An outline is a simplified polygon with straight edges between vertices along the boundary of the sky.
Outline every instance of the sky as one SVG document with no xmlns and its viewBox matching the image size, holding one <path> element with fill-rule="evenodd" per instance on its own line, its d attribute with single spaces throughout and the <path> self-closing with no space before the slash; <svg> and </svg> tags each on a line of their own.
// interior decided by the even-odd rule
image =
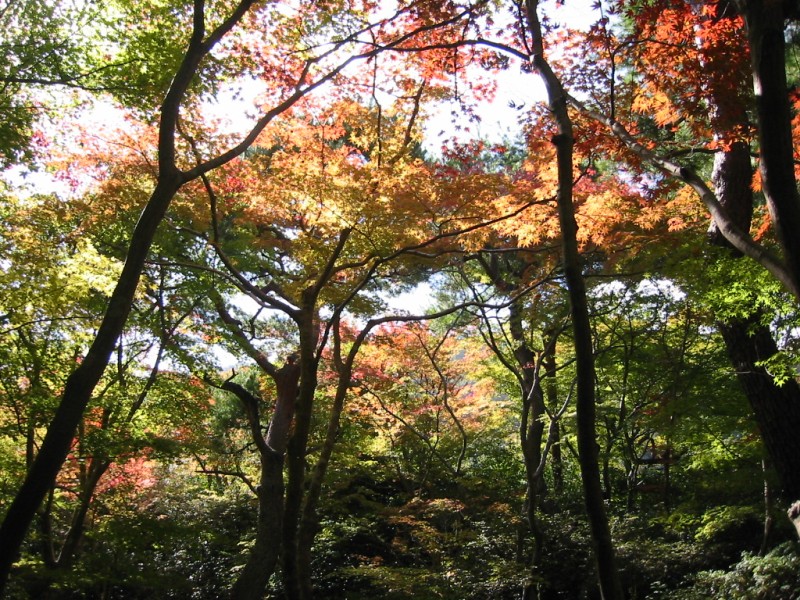
<svg viewBox="0 0 800 600">
<path fill-rule="evenodd" d="M 476 112 L 480 119 L 479 123 L 469 122 L 466 117 L 454 121 L 451 113 L 455 108 L 452 103 L 441 103 L 438 110 L 433 113 L 425 128 L 426 150 L 435 153 L 439 150 L 442 140 L 453 136 L 462 141 L 471 138 L 479 138 L 498 143 L 509 138 L 513 139 L 519 129 L 518 120 L 524 113 L 523 108 L 528 108 L 533 104 L 546 101 L 546 92 L 538 74 L 523 72 L 518 61 L 512 61 L 511 66 L 505 71 L 492 75 L 497 82 L 497 93 L 493 101 L 480 103 Z M 598 12 L 591 6 L 595 0 L 567 0 L 560 2 L 553 0 L 546 0 L 541 3 L 551 21 L 567 26 L 573 29 L 586 30 L 598 19 Z M 455 131 L 455 125 L 461 126 L 460 130 Z"/>
<path fill-rule="evenodd" d="M 426 145 L 430 151 L 437 152 L 443 141 L 452 137 L 463 138 L 479 137 L 500 143 L 506 137 L 513 138 L 518 130 L 518 120 L 523 111 L 515 107 L 528 106 L 545 100 L 545 92 L 537 74 L 521 72 L 519 62 L 513 62 L 508 70 L 495 75 L 498 83 L 496 96 L 492 102 L 483 102 L 478 107 L 479 122 L 470 122 L 464 117 L 459 116 L 459 107 L 449 102 L 442 103 L 433 113 L 425 130 Z M 585 29 L 598 17 L 591 7 L 592 0 L 566 0 L 562 3 L 548 0 L 542 3 L 551 20 L 568 25 L 572 28 Z M 230 120 L 231 129 L 242 132 L 249 130 L 254 120 L 253 116 L 248 117 L 248 107 L 257 93 L 255 86 L 236 101 L 232 95 L 223 95 L 207 108 L 213 115 Z M 32 192 L 55 192 L 63 196 L 70 194 L 64 183 L 57 180 L 47 173 L 26 173 L 19 169 L 6 175 L 15 187 L 24 186 Z M 403 294 L 391 302 L 391 308 L 422 310 L 430 304 L 431 287 L 424 285 L 411 292 Z M 85 111 L 85 119 L 94 123 L 112 121 L 121 117 L 109 106 L 100 103 Z"/>
</svg>

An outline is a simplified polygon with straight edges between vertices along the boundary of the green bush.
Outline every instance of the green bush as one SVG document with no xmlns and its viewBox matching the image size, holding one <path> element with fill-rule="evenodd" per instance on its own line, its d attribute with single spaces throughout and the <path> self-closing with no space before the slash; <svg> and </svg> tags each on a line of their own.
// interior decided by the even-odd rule
<svg viewBox="0 0 800 600">
<path fill-rule="evenodd" d="M 778 546 L 763 557 L 744 552 L 740 561 L 727 571 L 718 570 L 701 572 L 696 575 L 690 587 L 665 595 L 653 595 L 649 598 L 669 598 L 677 600 L 704 600 L 712 598 L 718 600 L 796 600 L 800 598 L 800 549 L 796 542 L 788 542 Z"/>
</svg>

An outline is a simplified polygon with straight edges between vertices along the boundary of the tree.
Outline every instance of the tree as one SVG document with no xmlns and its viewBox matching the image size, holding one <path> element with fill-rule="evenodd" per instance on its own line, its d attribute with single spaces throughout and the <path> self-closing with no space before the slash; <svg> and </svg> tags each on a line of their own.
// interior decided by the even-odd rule
<svg viewBox="0 0 800 600">
<path fill-rule="evenodd" d="M 276 399 L 266 437 L 262 439 L 258 398 L 232 381 L 221 385 L 242 400 L 261 462 L 260 523 L 256 546 L 233 592 L 242 598 L 261 595 L 280 552 L 284 587 L 292 598 L 311 595 L 310 550 L 317 530 L 315 508 L 334 443 L 355 357 L 370 330 L 384 321 L 424 318 L 380 315 L 384 302 L 380 296 L 410 288 L 425 270 L 417 266 L 426 253 L 433 257 L 464 231 L 474 231 L 488 222 L 484 211 L 446 194 L 465 194 L 446 185 L 439 186 L 417 151 L 417 119 L 427 86 L 408 91 L 405 77 L 386 81 L 381 87 L 399 95 L 392 106 L 369 107 L 350 99 L 327 99 L 325 103 L 303 103 L 296 116 L 279 118 L 262 132 L 261 143 L 243 160 L 202 178 L 203 185 L 178 203 L 181 213 L 165 258 L 184 269 L 184 277 L 205 288 L 211 303 L 204 307 L 207 323 L 217 322 L 215 337 L 223 336 L 273 381 Z M 310 477 L 306 466 L 317 413 L 319 372 L 331 343 L 337 380 L 325 438 L 317 464 Z M 347 349 L 342 320 L 348 314 L 370 319 L 354 333 Z M 270 355 L 269 345 L 290 356 L 280 367 Z M 237 306 L 237 295 L 247 295 L 256 312 Z M 432 201 L 443 197 L 442 206 Z"/>
<path fill-rule="evenodd" d="M 0 306 L 8 323 L 0 426 L 21 445 L 12 469 L 29 472 L 2 525 L 4 581 L 35 511 L 44 517 L 44 537 L 57 538 L 61 486 L 79 491 L 62 564 L 93 534 L 83 526 L 95 500 L 103 505 L 118 477 L 142 488 L 159 448 L 193 449 L 181 432 L 165 436 L 137 428 L 135 420 L 153 418 L 146 397 L 156 393 L 179 421 L 180 409 L 169 402 L 198 382 L 181 372 L 161 373 L 164 357 L 222 390 L 199 423 L 218 410 L 222 429 L 194 458 L 215 492 L 233 476 L 254 494 L 237 535 L 252 525 L 254 543 L 233 587 L 235 597 L 259 598 L 279 565 L 286 597 L 305 600 L 313 594 L 315 560 L 329 560 L 334 517 L 347 503 L 328 493 L 329 471 L 348 490 L 341 466 L 375 458 L 396 505 L 363 521 L 394 528 L 398 562 L 367 575 L 362 561 L 390 557 L 386 547 L 335 571 L 382 589 L 418 590 L 401 563 L 430 560 L 437 592 L 458 595 L 470 586 L 451 550 L 465 530 L 466 553 L 484 574 L 507 559 L 505 591 L 525 582 L 526 598 L 572 543 L 587 574 L 591 539 L 603 597 L 622 597 L 614 551 L 629 559 L 644 536 L 614 514 L 627 483 L 627 504 L 644 516 L 671 510 L 693 474 L 673 458 L 706 442 L 723 445 L 708 460 L 746 445 L 748 462 L 757 446 L 739 411 L 731 419 L 689 411 L 676 397 L 708 396 L 709 411 L 729 389 L 716 380 L 694 389 L 695 351 L 716 361 L 719 345 L 701 323 L 697 306 L 715 316 L 744 382 L 784 481 L 792 481 L 793 452 L 783 453 L 793 420 L 793 372 L 774 342 L 777 333 L 792 331 L 798 285 L 785 232 L 773 236 L 749 184 L 777 177 L 764 156 L 760 180 L 750 172 L 750 97 L 742 83 L 751 72 L 773 80 L 741 49 L 764 46 L 758 5 L 743 5 L 751 37 L 748 43 L 724 7 L 621 4 L 585 34 L 558 33 L 536 1 L 508 5 L 413 2 L 387 10 L 373 3 L 291 7 L 282 3 L 214 5 L 195 0 L 192 5 L 115 3 L 121 23 L 101 21 L 86 36 L 102 35 L 111 53 L 100 61 L 69 45 L 39 85 L 76 86 L 78 98 L 94 93 L 88 83 L 126 75 L 136 84 L 106 96 L 124 107 L 111 148 L 100 131 L 60 137 L 69 148 L 51 162 L 72 186 L 72 196 L 8 199 L 7 222 L 24 224 L 1 239 L 11 258 L 0 266 L 0 278 L 14 286 L 0 291 Z M 491 94 L 495 72 L 514 61 L 544 82 L 549 104 L 525 113 L 524 150 L 477 140 L 448 144 L 437 161 L 420 152 L 420 124 L 433 102 L 447 95 L 469 114 L 470 97 Z M 513 463 L 507 450 L 487 443 L 466 408 L 474 409 L 475 378 L 458 362 L 479 336 L 518 385 L 518 434 L 524 466 L 489 467 L 485 447 Z M 678 316 L 669 312 L 676 302 L 617 295 L 591 278 L 601 275 L 636 283 L 640 269 L 669 276 L 693 297 Z M 562 475 L 578 464 L 590 534 L 584 520 L 536 509 L 551 473 L 554 491 L 574 483 Z M 246 134 L 227 133 L 208 105 L 258 86 L 258 119 Z M 525 483 L 535 571 L 514 564 L 512 524 L 496 525 Z M 435 274 L 442 308 L 430 314 L 390 314 L 385 298 Z M 775 280 L 765 287 L 736 253 L 704 243 L 705 216 L 692 192 L 701 195 L 725 240 L 766 268 Z M 636 507 L 634 486 L 663 463 L 664 503 Z M 209 358 L 215 344 L 248 365 L 229 378 Z M 83 262 L 90 266 L 71 282 L 76 293 L 62 304 L 47 295 Z M 38 259 L 33 272 L 42 289 L 27 292 L 21 270 L 26 252 Z M 576 429 L 563 417 L 574 368 L 577 388 Z M 352 419 L 378 426 L 373 445 L 350 429 Z M 564 533 L 544 547 L 537 518 Z M 682 509 L 647 526 L 666 530 L 686 515 Z M 401 457 L 395 480 L 386 467 L 392 443 Z M 792 222 L 780 200 L 773 199 L 773 221 Z M 425 550 L 412 558 L 402 544 L 417 535 Z M 731 523 L 740 512 L 732 510 L 702 515 Z M 616 521 L 622 542 L 612 543 L 607 510 Z M 500 528 L 496 548 L 487 543 L 489 522 Z M 125 28 L 152 8 L 153 18 L 136 29 Z M 490 479 L 507 474 L 502 500 Z M 462 518 L 480 506 L 496 517 Z M 484 500 L 474 496 L 482 478 L 491 489 Z M 787 261 L 763 251 L 784 244 Z M 73 331 L 76 317 L 98 332 Z M 467 323 L 467 311 L 483 319 L 480 329 Z M 572 59 L 577 45 L 595 61 Z M 56 415 L 36 452 L 50 410 Z M 576 454 L 577 462 L 556 455 L 563 447 Z M 361 468 L 368 489 L 380 484 Z M 111 549 L 118 532 L 96 546 Z M 361 516 L 370 503 L 354 498 Z M 447 316 L 447 325 L 420 324 Z M 562 341 L 570 331 L 574 353 Z M 91 346 L 85 358 L 75 344 Z"/>
<path fill-rule="evenodd" d="M 172 198 L 184 181 L 184 176 L 175 163 L 175 138 L 179 107 L 202 60 L 225 34 L 238 22 L 250 6 L 249 2 L 241 3 L 230 16 L 206 38 L 204 2 L 198 1 L 194 5 L 193 28 L 191 42 L 162 105 L 159 141 L 159 178 L 152 195 L 132 236 L 128 255 L 117 285 L 112 294 L 103 320 L 93 343 L 80 365 L 67 380 L 62 400 L 45 437 L 37 457 L 15 499 L 6 512 L 0 534 L 5 543 L 0 558 L 0 580 L 4 586 L 19 547 L 36 510 L 54 480 L 65 458 L 75 430 L 89 400 L 91 393 L 102 374 L 127 318 L 145 259 L 156 229 Z"/>
<path fill-rule="evenodd" d="M 545 58 L 543 37 L 538 15 L 538 2 L 526 2 L 528 26 L 532 40 L 532 51 L 533 66 L 540 74 L 547 90 L 549 104 L 557 125 L 557 134 L 551 139 L 557 150 L 558 175 L 558 206 L 563 248 L 563 267 L 569 293 L 576 358 L 577 391 L 576 396 L 578 446 L 587 512 L 594 542 L 601 593 L 607 600 L 622 598 L 622 589 L 615 563 L 613 544 L 604 507 L 600 482 L 595 426 L 594 360 L 585 285 L 577 242 L 577 226 L 575 221 L 573 203 L 573 135 L 572 122 L 567 110 L 566 92 Z"/>
<path fill-rule="evenodd" d="M 762 220 L 757 232 L 750 234 L 756 198 L 753 194 L 749 147 L 758 132 L 759 148 L 782 149 L 769 157 L 761 156 L 761 185 L 765 185 L 766 163 L 782 161 L 779 189 L 793 174 L 791 140 L 767 142 L 764 137 L 774 135 L 773 118 L 782 118 L 782 133 L 791 132 L 785 92 L 771 95 L 774 106 L 766 117 L 762 98 L 753 98 L 747 88 L 747 77 L 755 71 L 775 82 L 775 89 L 785 89 L 785 65 L 777 66 L 783 55 L 783 34 L 775 34 L 776 28 L 783 29 L 783 20 L 774 18 L 767 34 L 757 23 L 747 29 L 753 34 L 747 39 L 742 35 L 741 18 L 731 12 L 731 5 L 721 4 L 700 9 L 668 3 L 643 12 L 625 3 L 611 9 L 623 16 L 621 31 L 602 21 L 590 34 L 598 56 L 598 71 L 593 78 L 581 77 L 581 91 L 590 91 L 597 100 L 593 108 L 572 96 L 569 103 L 582 114 L 609 126 L 609 133 L 631 153 L 627 156 L 612 147 L 611 154 L 637 172 L 648 165 L 694 190 L 713 216 L 711 240 L 715 245 L 728 245 L 759 263 L 797 299 L 798 295 L 791 246 L 784 243 L 778 230 L 777 240 L 786 260 L 781 260 L 772 255 L 768 221 Z M 771 455 L 790 499 L 795 496 L 797 465 L 791 464 L 793 432 L 800 423 L 794 407 L 795 382 L 779 387 L 758 364 L 772 359 L 778 350 L 767 328 L 759 328 L 770 320 L 756 305 L 762 303 L 750 296 L 750 309 L 720 322 L 736 370 L 749 397 Z M 792 199 L 779 207 L 768 201 L 773 222 L 782 217 L 791 223 Z M 748 63 L 748 49 L 752 57 L 763 39 L 772 38 L 768 59 Z M 707 153 L 715 155 L 711 187 L 703 180 L 701 158 Z M 748 112 L 755 99 L 758 129 L 750 130 Z M 745 19 L 758 19 L 761 9 L 753 5 L 745 8 Z M 682 159 L 688 148 L 702 149 L 693 160 Z M 656 190 L 672 185 L 668 180 L 656 175 Z M 758 71 L 770 63 L 771 75 Z M 778 411 L 784 418 L 773 418 Z"/>
<path fill-rule="evenodd" d="M 22 540 L 35 511 L 55 477 L 66 455 L 76 427 L 94 389 L 103 372 L 127 318 L 144 264 L 157 228 L 178 191 L 188 183 L 229 162 L 244 152 L 271 121 L 306 95 L 336 77 L 355 60 L 376 56 L 384 46 L 401 45 L 412 35 L 405 30 L 391 32 L 377 44 L 370 33 L 406 17 L 405 10 L 373 23 L 357 19 L 349 21 L 346 35 L 335 37 L 332 47 L 311 47 L 307 53 L 294 54 L 297 31 L 276 26 L 272 31 L 287 35 L 272 48 L 289 53 L 273 62 L 267 47 L 259 60 L 234 69 L 239 74 L 249 67 L 269 78 L 271 107 L 261 111 L 261 116 L 250 131 L 238 143 L 208 159 L 193 162 L 195 167 L 185 168 L 178 142 L 182 108 L 187 110 L 196 81 L 213 87 L 217 66 L 213 52 L 250 11 L 253 2 L 245 0 L 222 12 L 208 11 L 204 0 L 196 0 L 190 10 L 180 10 L 169 14 L 180 15 L 189 32 L 185 36 L 186 46 L 175 63 L 174 75 L 162 94 L 154 89 L 158 104 L 157 174 L 151 194 L 131 235 L 125 263 L 94 341 L 80 365 L 67 381 L 61 402 L 35 461 L 15 500 L 8 509 L 0 533 L 5 541 L 0 559 L 0 578 L 5 582 Z M 310 8 L 297 14 L 297 22 L 306 26 L 299 32 L 320 39 L 326 27 L 336 20 L 325 11 Z M 266 6 L 250 17 L 260 26 L 283 17 Z M 429 33 L 444 25 L 438 23 L 411 26 Z"/>
</svg>

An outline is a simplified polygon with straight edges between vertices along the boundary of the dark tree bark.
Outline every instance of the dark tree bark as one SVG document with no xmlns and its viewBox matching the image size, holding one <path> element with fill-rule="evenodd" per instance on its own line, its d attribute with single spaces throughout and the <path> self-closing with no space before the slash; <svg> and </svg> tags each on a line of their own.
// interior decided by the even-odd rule
<svg viewBox="0 0 800 600">
<path fill-rule="evenodd" d="M 264 591 L 276 567 L 280 551 L 280 544 L 275 532 L 280 532 L 283 519 L 283 497 L 284 491 L 283 474 L 284 456 L 273 452 L 269 452 L 260 457 L 260 483 L 258 489 L 258 516 L 255 542 L 245 564 L 231 590 L 231 598 L 238 600 L 261 600 L 264 596 Z"/>
<path fill-rule="evenodd" d="M 558 134 L 551 140 L 557 149 L 558 185 L 557 201 L 562 238 L 563 266 L 569 294 L 575 347 L 577 380 L 576 419 L 579 458 L 587 513 L 598 571 L 601 595 L 606 600 L 620 600 L 624 597 L 615 559 L 615 553 L 604 505 L 598 461 L 598 447 L 596 437 L 595 374 L 591 327 L 581 260 L 577 243 L 577 231 L 573 203 L 573 153 L 574 139 L 571 119 L 568 113 L 566 92 L 545 58 L 541 27 L 537 14 L 538 0 L 526 0 L 528 28 L 532 38 L 533 52 L 533 66 L 540 75 L 547 90 L 550 109 L 556 122 Z"/>
<path fill-rule="evenodd" d="M 775 0 L 738 0 L 739 9 L 744 17 L 751 54 L 753 81 L 756 99 L 759 145 L 763 191 L 783 250 L 786 263 L 797 284 L 800 280 L 800 238 L 797 234 L 800 229 L 800 201 L 794 169 L 794 153 L 786 71 L 785 27 L 786 11 L 792 3 Z"/>
<path fill-rule="evenodd" d="M 319 295 L 334 273 L 336 264 L 351 234 L 350 228 L 340 231 L 339 239 L 314 283 L 303 290 L 291 305 L 263 296 L 227 258 L 219 244 L 215 250 L 232 274 L 256 299 L 282 311 L 296 324 L 299 341 L 298 352 L 290 356 L 282 369 L 277 369 L 261 351 L 254 347 L 236 319 L 229 313 L 222 297 L 213 290 L 208 291 L 222 322 L 226 325 L 242 348 L 275 383 L 278 390 L 278 399 L 263 447 L 281 456 L 281 485 L 273 487 L 272 512 L 281 516 L 280 521 L 273 520 L 269 527 L 259 527 L 255 555 L 250 557 L 256 564 L 265 565 L 265 552 L 275 552 L 280 548 L 279 554 L 270 554 L 270 561 L 280 556 L 284 591 L 288 599 L 310 598 L 312 593 L 310 548 L 318 529 L 313 508 L 304 514 L 308 480 L 307 471 L 308 440 L 311 428 L 320 356 L 327 341 L 327 331 L 322 337 L 318 313 Z M 233 589 L 236 598 L 260 597 L 275 566 L 272 562 L 265 579 L 263 565 L 258 574 L 255 569 L 249 577 L 250 584 Z M 206 188 L 214 206 L 216 197 L 209 183 Z M 322 449 L 325 463 L 319 477 L 324 477 L 328 457 Z M 254 440 L 260 439 L 259 429 L 252 424 Z M 284 486 L 282 472 L 285 460 L 286 481 Z M 338 424 L 338 415 L 331 418 Z M 266 453 L 259 447 L 262 457 Z M 276 477 L 277 467 L 272 472 Z"/>
<path fill-rule="evenodd" d="M 319 530 L 319 519 L 317 513 L 317 506 L 322 493 L 322 488 L 337 439 L 340 426 L 341 416 L 351 380 L 353 360 L 366 335 L 366 331 L 359 336 L 350 352 L 347 361 L 341 361 L 341 347 L 338 330 L 334 330 L 334 359 L 337 363 L 338 379 L 337 388 L 329 416 L 325 439 L 320 450 L 320 455 L 309 478 L 305 501 L 298 519 L 296 561 L 299 586 L 304 597 L 312 598 L 311 563 L 313 542 Z M 338 328 L 338 321 L 333 327 Z"/>
<path fill-rule="evenodd" d="M 284 455 L 289 434 L 294 404 L 297 396 L 300 368 L 291 356 L 283 367 L 270 371 L 277 390 L 275 407 L 266 438 L 262 434 L 259 413 L 259 400 L 239 385 L 229 381 L 223 384 L 222 388 L 235 394 L 240 400 L 245 409 L 253 440 L 259 453 L 260 467 L 260 481 L 257 489 L 258 505 L 257 527 L 255 542 L 247 561 L 231 590 L 231 597 L 236 600 L 258 600 L 262 598 L 268 582 L 275 570 L 280 552 L 284 507 L 284 481 L 283 477 Z"/>
<path fill-rule="evenodd" d="M 778 350 L 770 331 L 760 323 L 760 315 L 756 314 L 749 318 L 719 324 L 730 357 L 738 377 L 752 408 L 764 443 L 773 465 L 780 477 L 784 497 L 790 501 L 800 497 L 800 469 L 798 465 L 800 453 L 800 387 L 793 379 L 778 387 L 769 373 L 757 364 L 775 354 Z"/>
<path fill-rule="evenodd" d="M 242 0 L 228 17 L 206 38 L 204 0 L 194 0 L 193 32 L 187 50 L 162 104 L 158 146 L 158 180 L 133 232 L 121 275 L 108 303 L 105 314 L 94 340 L 80 365 L 67 380 L 62 398 L 48 429 L 39 452 L 9 508 L 0 527 L 0 596 L 3 590 L 26 533 L 42 501 L 54 483 L 69 450 L 74 434 L 94 390 L 105 369 L 127 319 L 144 265 L 157 229 L 177 191 L 190 177 L 176 167 L 175 135 L 181 102 L 203 59 L 227 32 L 237 24 L 252 5 L 253 0 Z M 229 160 L 243 151 L 243 147 L 230 155 Z M 226 162 L 220 157 L 217 162 Z"/>
<path fill-rule="evenodd" d="M 346 358 L 342 360 L 342 346 L 339 331 L 339 320 L 337 316 L 332 322 L 333 338 L 333 358 L 336 368 L 338 380 L 335 395 L 328 419 L 326 434 L 317 460 L 308 482 L 308 487 L 298 524 L 297 543 L 297 571 L 301 589 L 306 598 L 311 598 L 312 593 L 311 576 L 311 551 L 314 540 L 319 530 L 319 522 L 317 508 L 322 492 L 322 488 L 338 436 L 343 408 L 351 384 L 354 361 L 364 341 L 377 322 L 369 321 L 355 339 L 348 352 Z"/>
<path fill-rule="evenodd" d="M 786 499 L 790 501 L 800 498 L 800 438 L 797 434 L 800 429 L 800 385 L 793 379 L 778 387 L 771 375 L 757 363 L 768 359 L 777 353 L 778 349 L 771 332 L 763 323 L 763 315 L 756 309 L 748 318 L 734 318 L 717 324 L 725 343 L 728 354 L 743 390 L 750 404 L 772 464 L 779 476 Z M 737 227 L 746 232 L 750 228 L 754 200 L 751 184 L 753 171 L 748 146 L 743 142 L 734 142 L 729 149 L 716 155 L 712 178 L 719 201 Z M 712 244 L 730 248 L 734 255 L 740 256 L 712 224 L 708 237 Z"/>
<path fill-rule="evenodd" d="M 318 338 L 318 326 L 314 318 L 314 307 L 316 303 L 316 294 L 306 293 L 301 311 L 304 316 L 298 319 L 298 325 L 301 343 L 300 348 L 300 362 L 301 374 L 298 398 L 296 406 L 294 426 L 287 447 L 287 481 L 284 510 L 282 572 L 285 592 L 289 600 L 304 600 L 311 597 L 311 586 L 310 561 L 300 556 L 299 529 L 305 492 L 307 463 L 307 451 L 314 405 L 314 397 L 317 385 L 317 372 L 319 359 L 316 354 Z"/>
<path fill-rule="evenodd" d="M 259 453 L 260 467 L 260 484 L 256 491 L 259 507 L 255 542 L 244 568 L 232 588 L 230 596 L 236 600 L 256 600 L 262 598 L 267 584 L 284 549 L 285 505 L 284 464 L 294 422 L 294 418 L 301 391 L 301 382 L 304 372 L 302 365 L 302 353 L 288 356 L 284 365 L 279 368 L 270 361 L 267 356 L 255 347 L 242 329 L 240 322 L 229 313 L 222 297 L 212 290 L 209 294 L 222 321 L 243 349 L 275 384 L 276 398 L 272 416 L 265 436 L 262 432 L 258 399 L 241 386 L 229 380 L 219 387 L 235 394 L 241 401 L 246 413 L 252 439 Z"/>
</svg>

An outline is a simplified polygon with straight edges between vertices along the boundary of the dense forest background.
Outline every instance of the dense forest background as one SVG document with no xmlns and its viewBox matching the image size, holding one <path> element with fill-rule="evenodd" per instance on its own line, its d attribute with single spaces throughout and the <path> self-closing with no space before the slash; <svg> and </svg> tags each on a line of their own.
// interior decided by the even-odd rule
<svg viewBox="0 0 800 600">
<path fill-rule="evenodd" d="M 106 1 L 0 0 L 0 159 L 0 595 L 10 598 L 539 599 L 800 598 L 800 387 L 797 374 L 800 283 L 800 201 L 794 140 L 800 133 L 799 8 L 788 0 L 602 0 L 592 5 L 532 0 Z"/>
</svg>

